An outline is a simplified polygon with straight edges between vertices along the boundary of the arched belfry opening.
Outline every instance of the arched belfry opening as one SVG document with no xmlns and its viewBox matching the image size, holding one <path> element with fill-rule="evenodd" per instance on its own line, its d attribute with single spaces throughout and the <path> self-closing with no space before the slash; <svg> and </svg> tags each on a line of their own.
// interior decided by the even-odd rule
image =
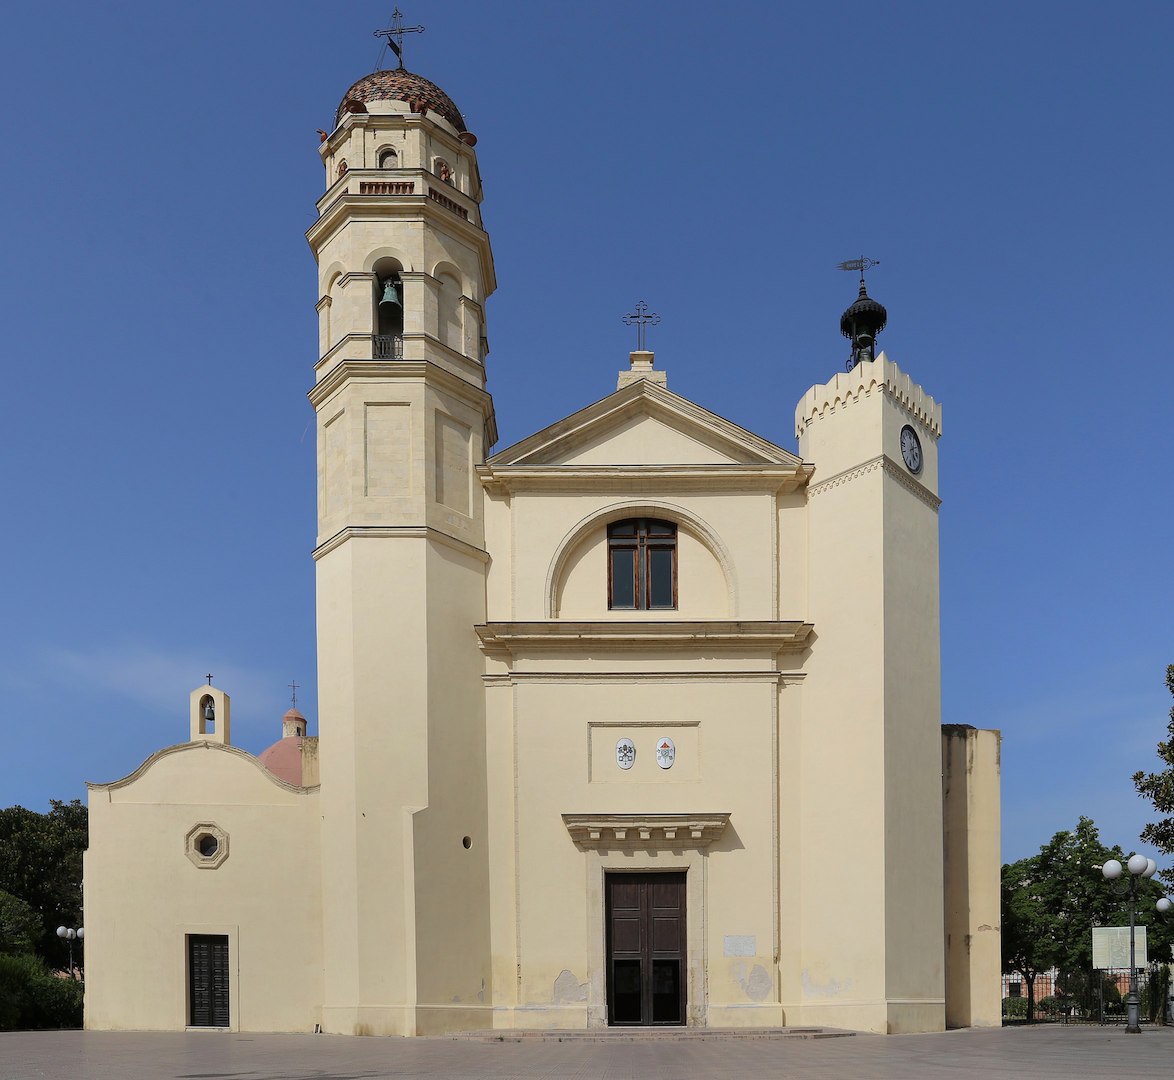
<svg viewBox="0 0 1174 1080">
<path fill-rule="evenodd" d="M 404 306 L 404 291 L 400 265 L 395 259 L 381 259 L 374 267 L 375 334 L 373 341 L 373 359 L 398 359 L 403 357 Z"/>
<path fill-rule="evenodd" d="M 204 741 L 230 745 L 230 700 L 228 695 L 212 685 L 210 681 L 208 685 L 200 687 L 190 693 L 190 741 Z"/>
<path fill-rule="evenodd" d="M 204 694 L 199 703 L 200 734 L 214 734 L 216 729 L 215 704 L 211 695 Z"/>
</svg>

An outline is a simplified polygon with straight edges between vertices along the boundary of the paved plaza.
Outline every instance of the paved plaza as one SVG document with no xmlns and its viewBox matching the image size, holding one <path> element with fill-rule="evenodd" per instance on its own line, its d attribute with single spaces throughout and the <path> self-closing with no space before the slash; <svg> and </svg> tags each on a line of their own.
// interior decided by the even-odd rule
<svg viewBox="0 0 1174 1080">
<path fill-rule="evenodd" d="M 441 1038 L 409 1039 L 207 1033 L 28 1032 L 0 1034 L 0 1077 L 4 1080 L 339 1080 L 377 1080 L 381 1078 L 490 1078 L 494 1080 L 672 1078 L 739 1078 L 861 1078 L 883 1080 L 1035 1078 L 1123 1078 L 1169 1076 L 1174 1058 L 1174 1029 L 1153 1029 L 1131 1037 L 1118 1028 L 1054 1027 L 972 1030 L 930 1035 L 811 1038 L 668 1038 L 506 1042 Z"/>
</svg>

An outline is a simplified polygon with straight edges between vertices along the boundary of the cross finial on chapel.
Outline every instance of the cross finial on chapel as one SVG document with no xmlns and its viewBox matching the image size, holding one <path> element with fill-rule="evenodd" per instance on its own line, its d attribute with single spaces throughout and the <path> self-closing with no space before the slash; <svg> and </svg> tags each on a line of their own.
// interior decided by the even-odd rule
<svg viewBox="0 0 1174 1080">
<path fill-rule="evenodd" d="M 296 706 L 296 692 L 299 686 L 294 680 L 289 685 L 291 692 L 291 705 Z"/>
<path fill-rule="evenodd" d="M 205 675 L 209 686 L 212 686 L 213 674 L 209 673 Z"/>
<path fill-rule="evenodd" d="M 406 33 L 423 32 L 426 28 L 422 25 L 407 27 L 403 26 L 403 15 L 397 6 L 393 11 L 392 18 L 388 28 L 374 31 L 373 36 L 385 38 L 387 43 L 395 53 L 398 59 L 400 68 L 404 68 L 403 55 L 403 38 Z"/>
<path fill-rule="evenodd" d="M 650 325 L 654 326 L 660 324 L 661 318 L 658 313 L 648 311 L 648 306 L 645 301 L 640 300 L 635 304 L 636 310 L 632 313 L 624 314 L 622 321 L 628 325 L 637 325 L 637 351 L 645 351 L 646 327 Z"/>
</svg>

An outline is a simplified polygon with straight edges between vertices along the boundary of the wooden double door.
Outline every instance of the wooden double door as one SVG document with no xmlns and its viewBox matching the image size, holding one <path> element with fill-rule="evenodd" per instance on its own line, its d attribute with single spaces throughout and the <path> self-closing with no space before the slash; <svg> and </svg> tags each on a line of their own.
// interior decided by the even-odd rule
<svg viewBox="0 0 1174 1080">
<path fill-rule="evenodd" d="M 227 935 L 188 935 L 189 1025 L 195 1027 L 228 1027 L 230 1023 L 229 994 L 229 949 Z"/>
<path fill-rule="evenodd" d="M 607 978 L 608 1020 L 610 1025 L 663 1025 L 684 1024 L 686 1015 L 686 936 L 685 873 L 618 873 L 606 874 L 607 922 Z"/>
</svg>

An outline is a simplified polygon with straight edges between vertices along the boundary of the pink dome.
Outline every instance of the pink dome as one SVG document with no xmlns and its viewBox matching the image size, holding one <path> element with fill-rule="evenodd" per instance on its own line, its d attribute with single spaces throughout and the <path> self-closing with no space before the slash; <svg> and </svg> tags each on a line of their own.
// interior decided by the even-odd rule
<svg viewBox="0 0 1174 1080">
<path fill-rule="evenodd" d="M 276 776 L 289 783 L 299 786 L 303 786 L 302 763 L 302 737 L 293 736 L 282 738 L 262 752 L 259 757 L 260 763 Z"/>
</svg>

